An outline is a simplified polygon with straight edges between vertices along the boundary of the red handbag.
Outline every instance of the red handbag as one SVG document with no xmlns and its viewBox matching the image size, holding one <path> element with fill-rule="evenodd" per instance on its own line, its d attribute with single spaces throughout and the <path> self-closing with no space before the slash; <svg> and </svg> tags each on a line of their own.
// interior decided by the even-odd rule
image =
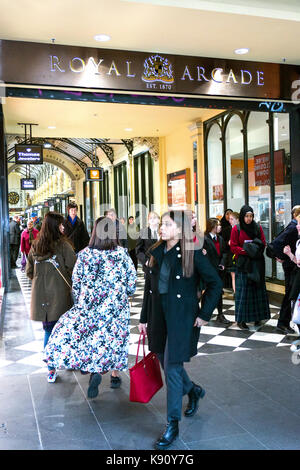
<svg viewBox="0 0 300 470">
<path fill-rule="evenodd" d="M 145 335 L 141 332 L 139 339 L 138 347 L 135 365 L 129 369 L 130 377 L 130 401 L 144 403 L 148 403 L 155 394 L 163 385 L 159 361 L 155 353 L 151 352 L 145 356 Z M 143 336 L 143 359 L 138 363 L 138 357 L 141 339 L 142 334 Z"/>
</svg>

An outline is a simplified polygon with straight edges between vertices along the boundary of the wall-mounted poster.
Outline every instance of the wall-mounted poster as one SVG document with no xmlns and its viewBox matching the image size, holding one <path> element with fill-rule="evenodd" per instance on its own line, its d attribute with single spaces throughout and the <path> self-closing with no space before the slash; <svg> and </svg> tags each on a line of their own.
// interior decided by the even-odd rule
<svg viewBox="0 0 300 470">
<path fill-rule="evenodd" d="M 267 186 L 271 184 L 271 171 L 270 164 L 271 166 L 270 157 L 270 153 L 263 153 L 265 154 L 255 155 L 254 158 L 255 184 L 257 186 Z M 284 158 L 285 150 L 281 149 L 274 152 L 274 167 L 275 185 L 284 185 L 285 175 Z"/>
<path fill-rule="evenodd" d="M 218 184 L 220 185 L 213 185 L 212 190 L 213 192 L 212 197 L 213 201 L 223 201 L 224 199 L 223 184 Z"/>
<path fill-rule="evenodd" d="M 187 206 L 191 204 L 190 176 L 190 170 L 188 167 L 187 169 L 172 173 L 167 175 L 168 195 L 168 207 L 175 209 L 181 209 L 183 210 L 187 208 Z"/>
</svg>

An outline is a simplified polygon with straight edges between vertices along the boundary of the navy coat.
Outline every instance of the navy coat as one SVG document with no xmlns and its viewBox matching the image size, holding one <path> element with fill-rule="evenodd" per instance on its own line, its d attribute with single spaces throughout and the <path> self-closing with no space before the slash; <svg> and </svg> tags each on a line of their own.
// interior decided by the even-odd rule
<svg viewBox="0 0 300 470">
<path fill-rule="evenodd" d="M 150 251 L 156 261 L 155 266 L 146 269 L 146 275 L 143 304 L 140 320 L 141 323 L 147 323 L 147 333 L 150 351 L 157 353 L 164 353 L 166 341 L 168 337 L 168 345 L 169 361 L 173 363 L 189 361 L 191 357 L 197 354 L 197 345 L 201 328 L 194 327 L 195 320 L 198 315 L 202 320 L 209 321 L 222 292 L 222 283 L 216 271 L 212 266 L 207 256 L 203 255 L 202 250 L 194 250 L 194 275 L 189 278 L 183 278 L 180 241 L 165 254 L 171 267 L 169 280 L 167 312 L 163 313 L 158 286 L 160 271 L 164 255 L 165 241 L 162 244 Z M 207 285 L 205 301 L 200 309 L 197 289 L 201 277 Z"/>
</svg>

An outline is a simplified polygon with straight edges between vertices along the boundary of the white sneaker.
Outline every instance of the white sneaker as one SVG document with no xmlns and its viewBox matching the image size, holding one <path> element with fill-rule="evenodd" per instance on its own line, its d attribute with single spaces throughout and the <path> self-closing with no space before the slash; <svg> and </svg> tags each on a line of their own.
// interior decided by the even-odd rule
<svg viewBox="0 0 300 470">
<path fill-rule="evenodd" d="M 57 375 L 56 370 L 52 370 L 48 372 L 47 382 L 48 381 L 50 383 L 54 383 L 56 381 Z"/>
<path fill-rule="evenodd" d="M 291 320 L 289 325 L 291 329 L 293 329 L 300 337 L 300 334 L 299 325 L 295 323 L 292 321 Z"/>
</svg>

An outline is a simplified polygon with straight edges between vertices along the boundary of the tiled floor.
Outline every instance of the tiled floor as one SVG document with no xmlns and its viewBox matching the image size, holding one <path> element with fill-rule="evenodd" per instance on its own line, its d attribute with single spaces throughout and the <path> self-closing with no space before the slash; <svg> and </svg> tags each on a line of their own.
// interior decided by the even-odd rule
<svg viewBox="0 0 300 470">
<path fill-rule="evenodd" d="M 56 384 L 47 383 L 41 360 L 43 332 L 39 324 L 29 321 L 28 310 L 30 295 L 30 283 L 17 271 L 23 295 L 16 277 L 12 278 L 9 292 L 7 296 L 3 332 L 0 342 L 0 449 L 69 449 L 112 450 L 153 449 L 153 443 L 164 428 L 166 408 L 165 388 L 161 389 L 147 405 L 129 402 L 129 373 L 122 373 L 122 388 L 111 391 L 109 374 L 103 377 L 98 398 L 91 400 L 86 398 L 88 378 L 77 371 L 60 371 Z M 270 322 L 257 331 L 253 327 L 250 332 L 239 331 L 235 326 L 225 329 L 213 320 L 201 331 L 198 356 L 185 366 L 193 381 L 202 385 L 207 392 L 195 417 L 189 419 L 183 418 L 180 424 L 180 438 L 172 445 L 171 450 L 234 449 L 300 449 L 299 431 L 300 427 L 300 365 L 294 364 L 288 344 L 296 338 L 278 335 L 274 326 L 278 309 L 274 305 Z M 139 277 L 139 289 L 132 303 L 131 314 L 130 362 L 134 363 L 138 337 L 137 326 L 142 298 L 143 278 Z M 227 299 L 225 312 L 227 317 L 233 320 L 232 300 Z"/>
</svg>

